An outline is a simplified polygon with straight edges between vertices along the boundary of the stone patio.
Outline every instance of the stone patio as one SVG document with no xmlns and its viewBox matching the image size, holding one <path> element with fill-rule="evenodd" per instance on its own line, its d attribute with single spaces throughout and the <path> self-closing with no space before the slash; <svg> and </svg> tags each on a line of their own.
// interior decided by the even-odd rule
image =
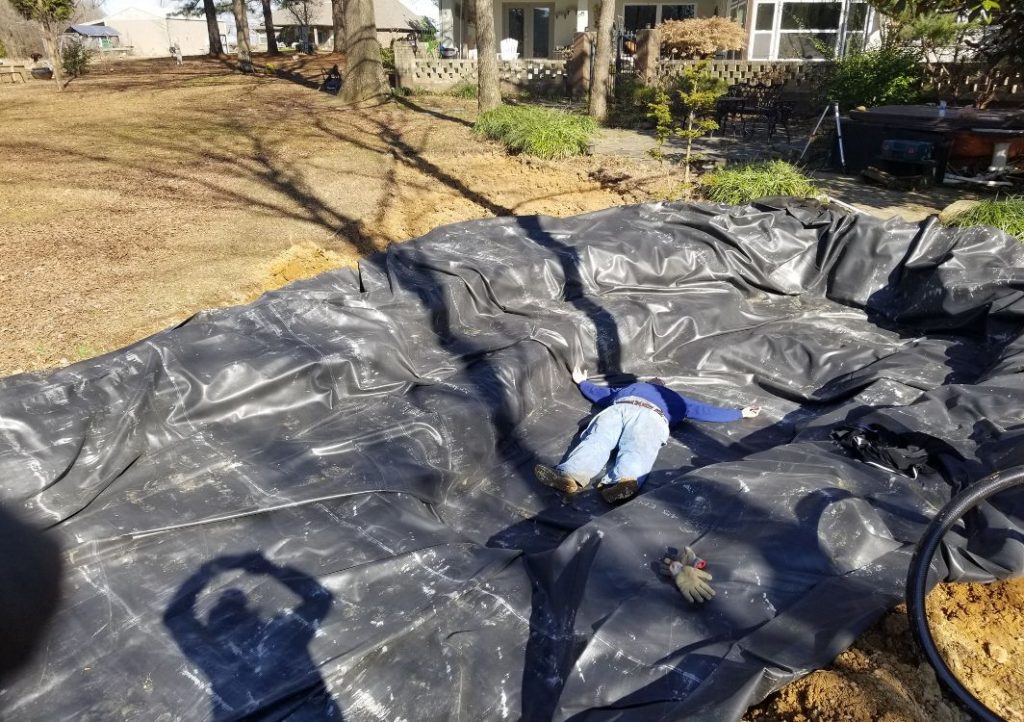
<svg viewBox="0 0 1024 722">
<path fill-rule="evenodd" d="M 844 176 L 825 168 L 831 131 L 820 132 L 805 162 L 805 168 L 809 176 L 830 196 L 883 219 L 899 216 L 910 221 L 917 221 L 939 212 L 955 200 L 979 198 L 978 194 L 968 189 L 940 186 L 921 191 L 907 192 L 891 190 L 865 183 L 859 176 Z M 725 165 L 777 158 L 793 161 L 800 155 L 809 134 L 810 126 L 793 126 L 788 142 L 784 132 L 777 132 L 769 143 L 763 128 L 756 129 L 752 135 L 744 137 L 729 133 L 699 139 L 694 142 L 694 149 L 707 164 Z M 653 169 L 660 163 L 648 153 L 656 144 L 653 130 L 633 130 L 610 128 L 602 130 L 594 145 L 594 154 L 627 157 L 650 164 Z M 670 138 L 665 147 L 665 168 L 681 159 L 685 142 L 678 138 Z"/>
</svg>

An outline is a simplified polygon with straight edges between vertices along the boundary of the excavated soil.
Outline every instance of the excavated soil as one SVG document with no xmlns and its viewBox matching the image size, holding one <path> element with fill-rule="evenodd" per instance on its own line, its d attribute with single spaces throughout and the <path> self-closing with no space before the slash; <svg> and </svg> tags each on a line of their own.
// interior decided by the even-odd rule
<svg viewBox="0 0 1024 722">
<path fill-rule="evenodd" d="M 752 709 L 743 718 L 749 722 L 811 721 L 826 722 L 968 722 L 972 718 L 940 688 L 935 673 L 919 652 L 911 634 L 905 607 L 901 606 L 886 615 L 828 667 L 793 683 Z M 941 584 L 928 596 L 928 617 L 933 636 L 949 667 L 977 698 L 1010 722 L 1024 722 L 1024 672 L 1019 665 L 1024 656 L 1024 578 L 989 585 L 973 584 Z"/>
<path fill-rule="evenodd" d="M 61 365 L 126 345 L 188 317 L 202 308 L 244 302 L 271 288 L 336 267 L 447 223 L 496 215 L 539 213 L 565 215 L 672 195 L 672 182 L 645 165 L 605 156 L 550 163 L 508 156 L 472 133 L 473 102 L 415 97 L 356 112 L 314 88 L 320 69 L 337 61 L 327 56 L 277 64 L 288 76 L 242 76 L 217 61 L 190 59 L 178 69 L 168 61 L 138 61 L 102 66 L 58 95 L 47 82 L 0 88 L 0 375 Z M 903 610 L 891 612 L 829 666 L 787 687 L 748 712 L 746 720 L 966 721 L 916 651 Z M 1024 721 L 1022 655 L 1024 648 L 1024 580 L 989 585 L 946 585 L 931 593 L 929 612 L 936 638 L 957 674 L 987 703 L 1008 719 Z"/>
</svg>

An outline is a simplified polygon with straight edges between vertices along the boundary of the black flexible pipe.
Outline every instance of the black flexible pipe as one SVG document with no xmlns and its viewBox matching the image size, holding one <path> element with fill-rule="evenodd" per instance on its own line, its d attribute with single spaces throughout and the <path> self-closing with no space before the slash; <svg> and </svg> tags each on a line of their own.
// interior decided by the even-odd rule
<svg viewBox="0 0 1024 722">
<path fill-rule="evenodd" d="M 930 523 L 918 544 L 909 567 L 906 593 L 911 629 L 916 641 L 935 670 L 939 681 L 951 691 L 968 709 L 976 718 L 989 722 L 1002 722 L 1002 718 L 991 711 L 965 688 L 947 666 L 937 649 L 929 629 L 926 612 L 927 580 L 931 562 L 938 547 L 947 532 L 965 513 L 982 501 L 1005 490 L 1018 486 L 1024 486 L 1024 465 L 1004 471 L 999 471 L 973 485 L 949 501 Z"/>
</svg>

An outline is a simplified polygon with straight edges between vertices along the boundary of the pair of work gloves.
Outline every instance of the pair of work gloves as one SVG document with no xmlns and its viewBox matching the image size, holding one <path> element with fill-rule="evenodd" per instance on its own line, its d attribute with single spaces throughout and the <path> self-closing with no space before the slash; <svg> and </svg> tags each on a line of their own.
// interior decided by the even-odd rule
<svg viewBox="0 0 1024 722">
<path fill-rule="evenodd" d="M 676 558 L 667 555 L 662 561 L 662 573 L 671 577 L 682 595 L 692 604 L 700 603 L 711 600 L 717 594 L 708 582 L 712 579 L 712 575 L 705 570 L 706 562 L 702 559 L 698 558 L 692 548 L 687 546 Z"/>
</svg>

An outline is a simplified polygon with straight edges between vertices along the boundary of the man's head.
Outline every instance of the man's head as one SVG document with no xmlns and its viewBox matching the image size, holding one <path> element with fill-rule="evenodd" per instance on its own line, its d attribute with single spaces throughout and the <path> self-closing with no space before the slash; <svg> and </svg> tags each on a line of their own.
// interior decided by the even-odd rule
<svg viewBox="0 0 1024 722">
<path fill-rule="evenodd" d="M 208 621 L 211 628 L 219 628 L 236 625 L 252 616 L 252 611 L 248 608 L 246 595 L 240 589 L 230 588 L 223 591 L 210 611 Z"/>
</svg>

